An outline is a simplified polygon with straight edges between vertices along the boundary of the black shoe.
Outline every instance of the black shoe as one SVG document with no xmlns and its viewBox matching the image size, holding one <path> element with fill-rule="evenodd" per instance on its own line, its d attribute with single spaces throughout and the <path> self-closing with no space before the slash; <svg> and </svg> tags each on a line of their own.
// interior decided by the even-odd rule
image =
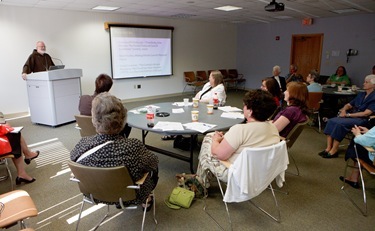
<svg viewBox="0 0 375 231">
<path fill-rule="evenodd" d="M 166 136 L 162 136 L 161 139 L 164 140 L 174 140 L 176 137 L 176 135 L 164 135 Z"/>
<path fill-rule="evenodd" d="M 25 157 L 24 162 L 28 165 L 32 162 L 30 161 L 38 157 L 40 153 L 41 152 L 37 151 L 36 152 L 37 155 L 34 157 L 30 158 L 26 158 Z"/>
<path fill-rule="evenodd" d="M 115 205 L 117 209 L 122 209 L 121 205 L 119 204 L 121 203 L 116 203 Z"/>
<path fill-rule="evenodd" d="M 142 207 L 143 212 L 146 208 L 146 212 L 149 212 L 151 209 L 153 205 L 154 199 L 153 201 L 153 197 L 151 197 L 151 199 L 147 205 L 149 206 L 145 207 Z"/>
<path fill-rule="evenodd" d="M 337 152 L 333 154 L 327 153 L 324 155 L 322 155 L 323 158 L 327 158 L 328 159 L 333 158 L 337 158 L 338 156 L 338 152 Z"/>
<path fill-rule="evenodd" d="M 320 155 L 318 156 L 323 156 L 327 154 L 328 154 L 328 152 L 324 150 L 318 153 Z"/>
<path fill-rule="evenodd" d="M 356 189 L 359 189 L 360 187 L 358 182 L 356 182 L 350 181 L 346 179 L 342 176 L 340 176 L 339 179 L 344 182 L 348 184 L 352 187 Z"/>
<path fill-rule="evenodd" d="M 17 177 L 16 180 L 16 185 L 19 185 L 23 182 L 27 184 L 28 184 L 33 182 L 37 179 L 33 178 L 30 180 L 25 179 L 20 177 Z"/>
</svg>

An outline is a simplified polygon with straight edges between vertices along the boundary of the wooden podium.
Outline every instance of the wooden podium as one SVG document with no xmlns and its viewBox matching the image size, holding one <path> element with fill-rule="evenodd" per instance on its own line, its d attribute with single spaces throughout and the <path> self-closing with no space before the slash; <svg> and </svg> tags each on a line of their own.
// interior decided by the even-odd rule
<svg viewBox="0 0 375 231">
<path fill-rule="evenodd" d="M 80 79 L 82 75 L 82 69 L 59 69 L 61 70 L 56 70 L 32 73 L 27 76 L 27 84 L 28 98 L 31 117 L 31 122 L 34 123 L 55 126 L 69 122 L 75 121 L 74 115 L 79 114 L 78 107 L 81 94 L 81 84 Z"/>
</svg>

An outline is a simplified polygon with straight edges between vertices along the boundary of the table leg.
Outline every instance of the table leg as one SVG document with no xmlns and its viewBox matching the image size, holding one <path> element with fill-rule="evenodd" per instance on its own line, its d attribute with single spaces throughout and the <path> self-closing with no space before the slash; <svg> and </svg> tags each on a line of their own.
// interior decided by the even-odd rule
<svg viewBox="0 0 375 231">
<path fill-rule="evenodd" d="M 194 173 L 193 164 L 194 150 L 195 146 L 195 142 L 194 142 L 197 138 L 197 134 L 194 134 L 190 136 L 190 140 L 192 145 L 190 145 L 190 155 L 189 157 L 165 150 L 152 146 L 148 145 L 145 143 L 145 139 L 148 133 L 148 131 L 142 130 L 142 141 L 146 148 L 152 151 L 158 152 L 158 153 L 162 154 L 181 160 L 188 162 L 189 162 L 190 166 L 190 169 L 191 173 Z"/>
</svg>

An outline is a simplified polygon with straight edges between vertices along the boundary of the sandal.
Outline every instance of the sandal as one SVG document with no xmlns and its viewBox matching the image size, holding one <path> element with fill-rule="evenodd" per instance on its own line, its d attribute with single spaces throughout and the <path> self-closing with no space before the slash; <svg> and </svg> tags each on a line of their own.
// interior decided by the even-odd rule
<svg viewBox="0 0 375 231">
<path fill-rule="evenodd" d="M 164 140 L 174 140 L 176 137 L 176 135 L 164 135 L 166 136 L 162 136 L 161 139 Z"/>
</svg>

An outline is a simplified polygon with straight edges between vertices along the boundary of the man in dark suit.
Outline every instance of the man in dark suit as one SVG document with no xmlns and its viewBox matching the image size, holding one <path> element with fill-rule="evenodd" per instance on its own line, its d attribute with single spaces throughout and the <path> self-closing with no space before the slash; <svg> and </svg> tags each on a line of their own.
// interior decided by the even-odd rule
<svg viewBox="0 0 375 231">
<path fill-rule="evenodd" d="M 281 70 L 280 66 L 277 66 L 277 65 L 273 67 L 273 77 L 278 83 L 280 87 L 280 89 L 282 93 L 286 91 L 286 81 L 284 77 L 279 76 L 281 72 Z"/>
</svg>

